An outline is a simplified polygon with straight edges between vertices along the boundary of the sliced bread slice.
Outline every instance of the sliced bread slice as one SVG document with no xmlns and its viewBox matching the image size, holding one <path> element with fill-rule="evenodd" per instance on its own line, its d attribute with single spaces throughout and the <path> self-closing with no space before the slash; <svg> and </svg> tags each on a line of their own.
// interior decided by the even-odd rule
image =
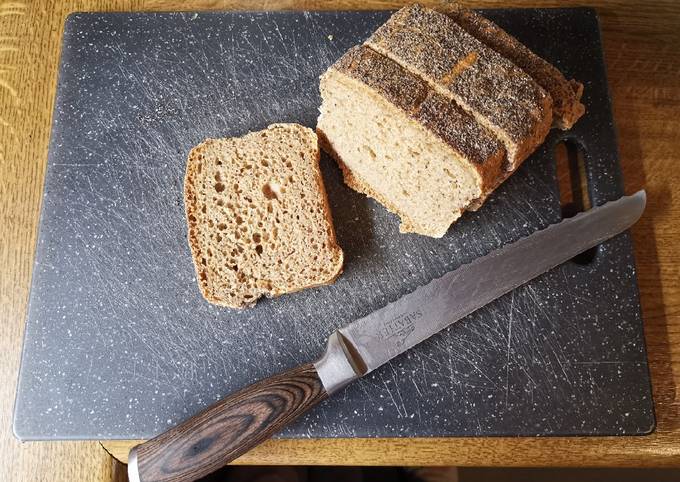
<svg viewBox="0 0 680 482">
<path fill-rule="evenodd" d="M 450 98 L 500 139 L 504 143 L 508 158 L 508 170 L 513 170 L 543 142 L 552 124 L 552 101 L 550 95 L 527 74 L 511 62 L 469 34 L 451 18 L 441 13 L 416 4 L 401 8 L 366 41 L 366 45 L 387 57 L 428 82 L 435 91 Z"/>
<path fill-rule="evenodd" d="M 425 81 L 369 48 L 361 46 L 352 48 L 321 77 L 320 88 L 323 101 L 317 126 L 321 144 L 339 163 L 349 186 L 376 199 L 401 218 L 400 231 L 417 233 L 440 238 L 465 209 L 492 189 L 504 172 L 505 148 L 486 128 L 448 99 L 433 90 Z"/>
<path fill-rule="evenodd" d="M 252 305 L 262 296 L 275 296 L 333 282 L 342 271 L 343 253 L 336 242 L 331 216 L 319 167 L 319 152 L 317 138 L 313 130 L 294 124 L 275 124 L 262 131 L 250 133 L 240 138 L 208 139 L 191 150 L 188 160 L 184 189 L 189 241 L 201 292 L 208 302 L 235 308 L 242 308 Z"/>
<path fill-rule="evenodd" d="M 467 32 L 489 47 L 508 59 L 527 73 L 545 90 L 551 95 L 553 103 L 553 125 L 564 130 L 570 129 L 573 125 L 585 112 L 585 107 L 580 101 L 583 91 L 583 85 L 573 79 L 567 81 L 562 73 L 551 64 L 534 53 L 519 41 L 493 22 L 478 14 L 455 3 L 449 3 L 439 10 L 450 17 Z"/>
</svg>

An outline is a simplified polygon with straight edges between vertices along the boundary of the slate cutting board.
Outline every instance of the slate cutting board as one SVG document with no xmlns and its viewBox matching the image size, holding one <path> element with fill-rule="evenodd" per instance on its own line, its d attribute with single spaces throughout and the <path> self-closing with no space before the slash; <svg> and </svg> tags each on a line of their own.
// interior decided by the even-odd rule
<svg viewBox="0 0 680 482">
<path fill-rule="evenodd" d="M 349 47 L 359 42 L 387 18 L 389 12 L 138 14 L 74 14 L 67 19 L 15 414 L 15 434 L 22 439 L 149 438 L 226 394 L 253 381 L 317 357 L 332 329 L 368 313 L 454 267 L 561 219 L 552 147 L 562 138 L 571 138 L 585 149 L 590 196 L 596 205 L 623 195 L 596 14 L 587 8 L 554 10 L 496 10 L 483 12 L 572 77 L 584 81 L 587 114 L 570 133 L 553 132 L 542 148 L 475 213 L 467 213 L 442 240 L 398 233 L 398 220 L 373 201 L 344 187 L 336 165 L 324 156 L 322 165 L 338 236 L 346 255 L 345 272 L 334 285 L 261 302 L 253 309 L 241 313 L 208 305 L 199 295 L 186 241 L 182 186 L 187 151 L 205 138 L 238 135 L 278 122 L 297 122 L 314 127 L 319 103 L 317 76 Z M 653 431 L 654 419 L 631 241 L 625 233 L 603 244 L 590 265 L 567 263 L 498 300 L 345 390 L 283 432 L 284 437 L 642 434 Z"/>
</svg>

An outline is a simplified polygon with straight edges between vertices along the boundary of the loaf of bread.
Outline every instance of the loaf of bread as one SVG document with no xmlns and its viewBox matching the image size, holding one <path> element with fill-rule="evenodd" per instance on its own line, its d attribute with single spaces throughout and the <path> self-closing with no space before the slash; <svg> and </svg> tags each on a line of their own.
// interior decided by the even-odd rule
<svg viewBox="0 0 680 482">
<path fill-rule="evenodd" d="M 571 97 L 563 96 L 563 106 L 571 102 L 571 107 L 556 109 L 550 92 L 559 92 L 555 85 L 560 80 L 525 47 L 511 49 L 527 69 L 508 59 L 497 45 L 488 46 L 484 36 L 457 23 L 458 17 L 465 17 L 467 24 L 474 24 L 461 8 L 444 13 L 413 5 L 399 10 L 361 46 L 352 48 L 320 77 L 322 102 L 317 127 L 321 146 L 337 160 L 349 186 L 374 198 L 401 218 L 400 230 L 441 238 L 463 211 L 477 209 L 491 192 L 501 183 L 543 142 L 553 123 L 553 113 L 560 116 L 557 125 L 564 127 L 574 122 L 583 113 L 578 89 L 571 91 Z M 504 32 L 505 38 L 521 44 Z M 577 84 L 564 81 L 560 86 Z M 555 82 L 544 81 L 550 75 Z"/>
<path fill-rule="evenodd" d="M 343 171 L 345 181 L 349 186 L 374 198 L 401 217 L 401 232 L 414 232 L 440 238 L 469 204 L 491 190 L 503 170 L 506 154 L 503 145 L 487 129 L 454 103 L 432 89 L 427 82 L 367 47 L 353 47 L 321 77 L 320 88 L 323 100 L 317 126 L 321 144 L 339 163 Z"/>
<path fill-rule="evenodd" d="M 262 131 L 250 133 L 240 138 L 208 139 L 190 151 L 187 165 L 184 191 L 189 243 L 201 292 L 208 302 L 235 308 L 242 308 L 252 305 L 262 296 L 275 296 L 333 282 L 342 270 L 343 253 L 336 241 L 330 212 L 318 164 L 319 156 L 317 137 L 312 130 L 295 124 L 275 124 Z"/>
</svg>

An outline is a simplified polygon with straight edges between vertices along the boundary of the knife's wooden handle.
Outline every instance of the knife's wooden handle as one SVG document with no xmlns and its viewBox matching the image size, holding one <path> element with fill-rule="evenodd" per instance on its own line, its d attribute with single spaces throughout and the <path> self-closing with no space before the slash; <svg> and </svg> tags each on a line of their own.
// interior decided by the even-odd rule
<svg viewBox="0 0 680 482">
<path fill-rule="evenodd" d="M 268 438 L 328 396 L 313 365 L 306 364 L 251 385 L 213 405 L 177 426 L 151 440 L 137 446 L 131 450 L 129 473 L 131 482 L 135 482 L 135 474 L 140 482 L 163 481 L 189 481 L 202 477 L 220 468 Z"/>
</svg>

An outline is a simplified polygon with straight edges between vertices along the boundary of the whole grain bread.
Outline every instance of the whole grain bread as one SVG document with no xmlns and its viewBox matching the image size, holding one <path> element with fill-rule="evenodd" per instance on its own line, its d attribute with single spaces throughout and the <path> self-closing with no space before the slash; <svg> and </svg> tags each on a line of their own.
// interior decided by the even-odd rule
<svg viewBox="0 0 680 482">
<path fill-rule="evenodd" d="M 201 292 L 208 302 L 235 308 L 251 306 L 262 296 L 275 296 L 333 282 L 342 270 L 343 254 L 336 242 L 331 216 L 319 167 L 319 152 L 317 138 L 313 130 L 294 124 L 275 124 L 262 131 L 250 133 L 240 138 L 208 139 L 191 150 L 187 164 L 184 191 L 189 243 Z"/>
<path fill-rule="evenodd" d="M 584 112 L 580 101 L 582 86 L 574 81 L 566 81 L 560 72 L 492 23 L 469 11 L 450 5 L 441 13 L 412 4 L 398 11 L 360 47 L 352 48 L 322 75 L 320 87 L 322 99 L 317 129 L 322 147 L 337 159 L 348 185 L 375 198 L 401 217 L 400 230 L 440 237 L 464 210 L 477 210 L 491 192 L 510 176 L 519 165 L 544 139 L 553 123 L 562 128 L 569 128 Z M 558 100 L 554 106 L 552 95 Z"/>
<path fill-rule="evenodd" d="M 553 126 L 565 130 L 570 129 L 573 125 L 585 112 L 585 107 L 580 101 L 583 91 L 583 85 L 575 80 L 567 80 L 561 72 L 551 64 L 534 53 L 528 48 L 493 22 L 480 15 L 453 2 L 447 2 L 437 9 L 450 17 L 468 33 L 512 62 L 528 74 L 544 89 L 552 96 Z"/>
<path fill-rule="evenodd" d="M 508 169 L 513 170 L 542 143 L 552 124 L 552 98 L 528 74 L 494 50 L 488 47 L 464 30 L 449 16 L 416 4 L 401 8 L 366 41 L 366 45 L 397 63 L 429 83 L 433 90 L 449 98 L 471 115 L 504 143 L 508 157 Z"/>
<path fill-rule="evenodd" d="M 449 99 L 434 91 L 428 83 L 389 59 L 365 46 L 358 46 L 351 49 L 321 77 L 320 88 L 323 100 L 317 128 L 322 146 L 339 161 L 346 183 L 351 187 L 376 199 L 401 218 L 401 231 L 441 237 L 466 208 L 490 191 L 503 171 L 505 149 L 492 133 Z"/>
</svg>

